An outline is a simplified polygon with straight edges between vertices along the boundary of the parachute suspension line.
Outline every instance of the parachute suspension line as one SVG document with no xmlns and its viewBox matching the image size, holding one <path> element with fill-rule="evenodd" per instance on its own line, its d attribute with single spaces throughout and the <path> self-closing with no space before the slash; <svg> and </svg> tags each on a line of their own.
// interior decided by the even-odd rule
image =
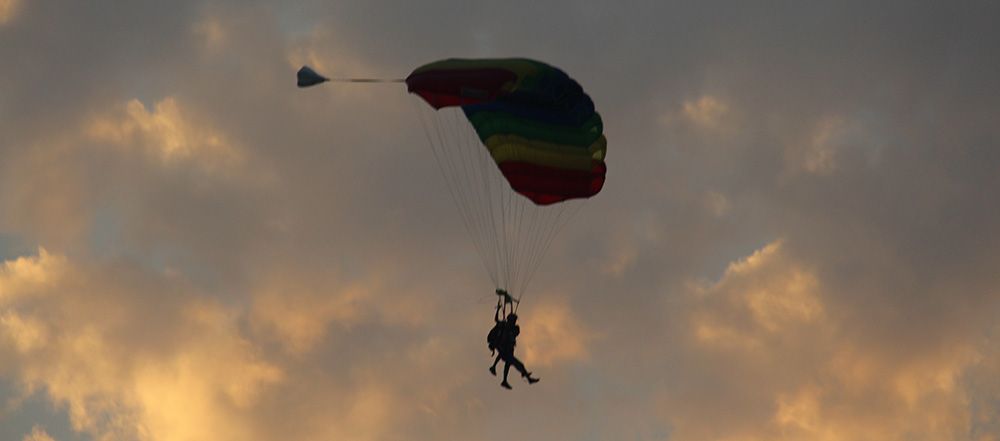
<svg viewBox="0 0 1000 441">
<path fill-rule="evenodd" d="M 508 266 L 507 270 L 508 274 L 508 289 L 514 289 L 517 281 L 515 277 L 518 262 L 516 259 L 516 253 L 519 242 L 516 214 L 517 210 L 517 203 L 515 202 L 519 197 L 513 191 L 505 192 L 507 196 L 506 202 L 508 215 L 508 227 L 507 232 L 508 236 L 507 243 Z"/>
<path fill-rule="evenodd" d="M 474 245 L 481 256 L 485 254 L 479 239 L 480 235 L 476 232 L 471 223 L 469 216 L 468 204 L 464 203 L 464 195 L 458 193 L 462 187 L 457 181 L 456 166 L 447 152 L 447 146 L 441 131 L 440 124 L 436 123 L 432 115 L 428 115 L 429 111 L 424 109 L 415 99 L 412 104 L 417 108 L 417 112 L 421 122 L 421 126 L 427 139 L 436 163 L 452 198 L 457 207 L 465 228 L 473 240 Z M 493 282 L 497 284 L 497 276 L 490 266 L 484 261 L 484 266 Z M 431 125 L 433 125 L 437 137 L 432 136 Z"/>
<path fill-rule="evenodd" d="M 553 212 L 548 220 L 547 220 L 537 238 L 540 244 L 535 253 L 528 259 L 530 265 L 536 265 L 530 268 L 536 269 L 540 264 L 541 259 L 546 255 L 547 251 L 563 224 L 562 222 L 564 215 L 568 209 L 568 205 L 562 204 L 557 211 Z M 534 275 L 536 271 L 532 271 L 532 273 L 525 279 L 525 283 L 529 283 L 531 279 Z"/>
<path fill-rule="evenodd" d="M 457 157 L 457 161 L 451 161 L 456 159 L 456 154 L 448 154 L 444 155 L 454 164 L 458 161 L 459 165 L 453 165 L 454 170 L 461 173 L 462 177 L 458 181 L 457 191 L 462 195 L 462 205 L 460 208 L 467 217 L 473 230 L 472 232 L 475 236 L 477 225 L 475 221 L 474 212 L 470 208 L 473 201 L 473 197 L 469 192 L 468 186 L 460 185 L 463 180 L 467 182 L 469 179 L 467 161 L 459 147 L 454 144 L 458 142 L 455 138 L 456 129 L 453 123 L 449 125 L 444 125 L 443 129 L 447 133 L 447 137 L 444 141 L 447 143 L 446 147 L 449 151 L 459 153 Z"/>
<path fill-rule="evenodd" d="M 524 208 L 520 201 L 522 198 L 515 195 L 514 192 L 511 192 L 511 197 L 509 201 L 511 205 L 511 222 L 512 226 L 511 233 L 513 237 L 511 241 L 511 281 L 512 285 L 510 288 L 516 290 L 517 286 L 519 269 L 521 263 L 518 259 L 519 250 L 523 244 L 521 238 L 520 219 Z"/>
<path fill-rule="evenodd" d="M 531 222 L 532 226 L 526 233 L 526 239 L 532 246 L 527 249 L 523 258 L 526 272 L 530 270 L 533 261 L 532 257 L 537 253 L 540 246 L 540 235 L 544 230 L 552 212 L 552 206 L 545 210 L 534 210 Z M 523 295 L 523 292 L 527 289 L 527 285 L 522 277 L 522 285 L 519 292 Z"/>
<path fill-rule="evenodd" d="M 526 253 L 533 246 L 530 241 L 531 222 L 525 224 L 524 220 L 527 209 L 525 202 L 525 198 L 517 198 L 516 202 L 518 214 L 516 220 L 517 225 L 516 228 L 518 236 L 516 240 L 515 255 L 514 260 L 516 263 L 514 274 L 515 285 L 510 288 L 520 297 L 523 288 L 519 282 L 522 280 L 525 269 L 525 264 L 524 257 Z M 531 210 L 532 213 L 537 213 L 538 210 Z"/>
<path fill-rule="evenodd" d="M 514 199 L 517 213 L 515 230 L 517 236 L 514 241 L 515 248 L 514 253 L 514 258 L 515 266 L 513 276 L 514 284 L 511 288 L 519 297 L 525 288 L 520 283 L 523 279 L 528 262 L 524 258 L 528 251 L 533 248 L 534 243 L 530 241 L 532 227 L 532 222 L 525 223 L 525 212 L 529 210 L 531 214 L 536 214 L 541 210 L 537 209 L 528 209 L 528 204 L 532 204 L 525 198 L 519 196 Z"/>
<path fill-rule="evenodd" d="M 470 194 L 469 205 L 465 207 L 476 228 L 476 240 L 481 242 L 480 255 L 486 262 L 490 253 L 486 250 L 488 245 L 485 222 L 485 215 L 481 209 L 476 209 L 484 203 L 485 195 L 480 184 L 486 178 L 477 168 L 477 159 L 482 153 L 475 150 L 476 144 L 470 144 L 468 136 L 468 129 L 463 130 L 464 126 L 457 111 L 451 111 L 452 117 L 450 123 L 453 135 L 454 146 L 463 164 L 462 171 L 466 184 L 463 189 Z M 490 268 L 494 268 L 494 265 L 487 264 Z"/>
<path fill-rule="evenodd" d="M 474 191 L 476 195 L 475 202 L 466 207 L 471 215 L 477 219 L 478 233 L 478 239 L 483 245 L 483 252 L 481 256 L 488 264 L 493 275 L 494 285 L 499 286 L 502 282 L 502 275 L 498 270 L 496 254 L 497 244 L 493 237 L 492 221 L 487 217 L 487 213 L 482 209 L 483 205 L 489 205 L 489 196 L 484 188 L 488 183 L 488 177 L 481 166 L 483 152 L 480 150 L 478 142 L 470 142 L 467 130 L 461 131 L 463 122 L 459 121 L 457 111 L 455 111 L 453 125 L 462 135 L 460 139 L 456 137 L 456 141 L 461 143 L 455 147 L 461 151 L 456 152 L 465 164 L 462 171 L 466 178 L 465 184 L 469 191 Z"/>
<path fill-rule="evenodd" d="M 504 276 L 503 284 L 505 285 L 503 289 L 509 289 L 510 279 L 509 269 L 510 265 L 509 258 L 509 254 L 510 242 L 507 236 L 507 220 L 508 202 L 506 197 L 507 193 L 501 193 L 500 196 L 501 230 L 500 228 L 501 239 L 503 253 L 502 258 L 503 259 L 502 264 Z"/>
<path fill-rule="evenodd" d="M 536 209 L 532 210 L 532 221 L 529 223 L 530 227 L 525 230 L 522 234 L 524 242 L 528 244 L 521 252 L 518 258 L 520 263 L 519 268 L 521 272 L 518 278 L 518 286 L 515 287 L 518 293 L 518 298 L 522 297 L 527 285 L 524 284 L 525 274 L 531 264 L 531 260 L 528 256 L 533 255 L 539 247 L 538 232 L 544 225 L 546 218 L 552 207 L 545 209 Z M 522 204 L 531 203 L 528 201 L 523 201 Z M 542 220 L 538 221 L 539 216 Z"/>
<path fill-rule="evenodd" d="M 543 221 L 551 210 L 537 210 L 532 210 L 532 218 L 529 222 L 529 227 L 524 235 L 526 243 L 530 245 L 526 247 L 522 254 L 519 258 L 522 263 L 521 266 L 526 273 L 531 267 L 533 259 L 530 257 L 534 255 L 539 247 L 539 233 L 545 224 L 537 218 L 541 217 Z M 521 296 L 528 286 L 524 281 L 524 277 L 518 280 L 522 282 L 518 288 L 518 295 Z M 530 203 L 526 201 L 522 203 Z"/>
<path fill-rule="evenodd" d="M 461 189 L 467 196 L 466 203 L 463 208 L 477 230 L 473 233 L 481 244 L 480 249 L 480 254 L 484 259 L 484 264 L 487 259 L 486 242 L 487 237 L 484 214 L 480 208 L 484 202 L 484 196 L 477 181 L 482 181 L 485 177 L 476 167 L 478 153 L 481 157 L 482 152 L 475 150 L 479 143 L 471 144 L 467 141 L 468 130 L 459 118 L 458 110 L 450 110 L 452 118 L 449 122 L 452 135 L 451 142 L 451 149 L 460 159 L 462 164 L 461 171 L 464 185 L 460 185 Z M 495 266 L 487 264 L 493 273 L 493 279 L 499 282 L 499 276 L 496 272 Z"/>
<path fill-rule="evenodd" d="M 580 210 L 586 201 L 576 201 L 572 203 L 572 208 L 568 207 L 568 204 L 564 203 L 560 206 L 555 218 L 547 232 L 541 238 L 544 244 L 535 250 L 527 265 L 528 271 L 527 277 L 522 282 L 522 289 L 526 289 L 537 272 L 541 262 L 555 238 L 558 234 Z M 519 307 L 524 291 L 522 291 L 513 307 L 515 313 Z"/>
<path fill-rule="evenodd" d="M 500 195 L 503 189 L 503 185 L 496 176 L 495 166 L 491 156 L 481 146 L 478 134 L 474 133 L 470 130 L 470 145 L 474 145 L 480 148 L 479 163 L 479 171 L 484 178 L 483 182 L 487 199 L 487 208 L 483 211 L 483 215 L 488 217 L 490 234 L 487 239 L 492 243 L 492 248 L 490 258 L 492 262 L 492 266 L 496 268 L 499 262 L 500 245 L 498 235 L 495 234 L 497 227 L 496 217 L 497 211 L 494 206 L 494 201 L 495 197 Z M 497 288 L 507 288 L 502 287 L 497 284 Z"/>
<path fill-rule="evenodd" d="M 460 115 L 458 110 L 451 110 L 452 117 L 449 122 L 455 136 L 454 140 L 459 144 L 454 147 L 460 151 L 453 152 L 461 158 L 465 166 L 461 171 L 466 183 L 463 187 L 475 192 L 476 198 L 474 203 L 478 206 L 466 206 L 470 216 L 475 218 L 478 231 L 476 232 L 477 238 L 483 244 L 481 256 L 494 275 L 493 281 L 498 288 L 503 284 L 502 275 L 498 261 L 499 244 L 495 234 L 494 217 L 492 213 L 491 170 L 487 165 L 492 162 L 481 145 L 478 137 L 464 119 L 464 114 Z M 483 210 L 484 204 L 487 209 Z"/>
<path fill-rule="evenodd" d="M 468 181 L 470 191 L 474 191 L 476 196 L 476 206 L 470 207 L 470 210 L 477 220 L 479 238 L 484 244 L 484 249 L 489 250 L 480 256 L 490 262 L 490 267 L 495 270 L 495 251 L 496 245 L 492 234 L 487 233 L 493 230 L 488 225 L 487 211 L 481 207 L 491 205 L 487 188 L 490 181 L 487 169 L 483 165 L 485 155 L 477 136 L 472 136 L 470 128 L 457 110 L 453 114 L 453 124 L 456 130 L 456 140 L 460 141 L 461 156 L 467 161 L 466 172 L 470 176 L 476 177 L 475 181 Z M 502 282 L 498 273 L 496 282 Z"/>
<path fill-rule="evenodd" d="M 510 212 L 512 213 L 510 217 L 511 229 L 510 260 L 511 266 L 510 270 L 511 284 L 510 289 L 516 289 L 517 281 L 518 269 L 520 262 L 517 258 L 519 249 L 522 244 L 520 236 L 520 213 L 523 206 L 519 203 L 522 198 L 518 196 L 513 192 L 509 192 L 510 197 L 508 201 L 510 205 Z"/>
<path fill-rule="evenodd" d="M 578 214 L 586 204 L 586 200 L 579 201 L 572 206 L 564 207 L 564 211 L 560 213 L 561 219 L 557 219 L 557 224 L 553 230 L 540 254 L 535 257 L 535 266 L 528 278 L 527 282 L 530 282 L 537 273 L 537 268 L 540 264 L 541 260 L 547 255 L 548 250 L 557 235 Z M 569 211 L 567 215 L 563 216 L 567 211 Z"/>
<path fill-rule="evenodd" d="M 511 213 L 511 231 L 512 237 L 510 249 L 511 260 L 511 266 L 510 270 L 511 278 L 511 285 L 508 289 L 513 290 L 517 296 L 517 287 L 519 268 L 522 262 L 518 259 L 522 243 L 521 240 L 521 216 L 523 212 L 523 205 L 519 203 L 522 198 L 514 196 L 510 201 L 511 205 L 510 209 Z"/>
<path fill-rule="evenodd" d="M 416 99 L 411 102 L 416 106 L 422 129 L 453 201 L 457 207 L 464 226 L 491 280 L 497 288 L 506 289 L 517 303 L 510 305 L 502 305 L 505 311 L 516 312 L 522 298 L 556 235 L 580 207 L 579 201 L 567 201 L 555 205 L 539 206 L 514 191 L 505 179 L 462 110 L 458 107 L 436 110 Z"/>
<path fill-rule="evenodd" d="M 428 127 L 428 123 L 424 118 L 424 112 L 418 108 L 418 113 L 421 118 L 421 123 L 426 135 L 436 162 L 446 182 L 446 185 L 453 199 L 457 205 L 460 205 L 460 196 L 456 193 L 457 187 L 452 181 L 451 174 L 446 172 L 445 168 L 450 166 L 443 157 L 446 157 L 445 152 L 438 152 L 439 148 L 444 149 L 443 145 L 442 136 L 440 132 L 440 128 L 435 125 L 436 139 L 430 135 L 431 131 Z M 468 220 L 461 211 L 463 223 L 469 230 Z"/>
</svg>

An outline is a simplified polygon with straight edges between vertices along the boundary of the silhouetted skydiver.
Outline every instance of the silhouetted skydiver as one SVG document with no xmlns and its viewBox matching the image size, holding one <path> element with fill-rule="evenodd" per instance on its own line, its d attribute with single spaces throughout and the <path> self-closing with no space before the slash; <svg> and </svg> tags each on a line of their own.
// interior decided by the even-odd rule
<svg viewBox="0 0 1000 441">
<path fill-rule="evenodd" d="M 517 315 L 512 312 L 506 316 L 506 320 L 500 320 L 500 314 L 501 308 L 514 301 L 505 291 L 497 289 L 497 294 L 504 297 L 498 304 L 494 315 L 495 325 L 488 338 L 490 349 L 494 349 L 499 352 L 492 365 L 488 370 L 496 376 L 496 365 L 502 359 L 505 363 L 503 380 L 500 386 L 511 389 L 508 379 L 509 369 L 512 364 L 531 385 L 540 379 L 531 377 L 531 373 L 527 371 L 522 362 L 514 356 L 514 348 L 516 344 L 516 339 L 520 332 L 517 322 Z"/>
<path fill-rule="evenodd" d="M 497 355 L 489 370 L 494 375 L 496 375 L 496 366 L 502 358 L 496 353 L 501 341 L 506 331 L 506 321 L 500 319 L 501 315 L 501 308 L 506 315 L 506 306 L 513 303 L 513 300 L 505 290 L 497 289 L 496 292 L 499 297 L 494 317 L 495 325 L 490 331 L 487 338 L 488 346 L 491 351 L 491 355 Z"/>
</svg>

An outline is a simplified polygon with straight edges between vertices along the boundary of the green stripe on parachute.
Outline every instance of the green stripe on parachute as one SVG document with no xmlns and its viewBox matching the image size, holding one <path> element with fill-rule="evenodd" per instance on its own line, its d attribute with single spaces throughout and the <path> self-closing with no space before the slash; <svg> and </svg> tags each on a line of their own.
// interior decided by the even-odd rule
<svg viewBox="0 0 1000 441">
<path fill-rule="evenodd" d="M 493 135 L 501 135 L 512 134 L 531 139 L 558 144 L 587 148 L 597 140 L 603 133 L 603 123 L 599 115 L 595 112 L 593 116 L 578 127 L 573 127 L 551 124 L 517 117 L 504 112 L 482 111 L 473 114 L 468 117 L 483 143 Z"/>
</svg>

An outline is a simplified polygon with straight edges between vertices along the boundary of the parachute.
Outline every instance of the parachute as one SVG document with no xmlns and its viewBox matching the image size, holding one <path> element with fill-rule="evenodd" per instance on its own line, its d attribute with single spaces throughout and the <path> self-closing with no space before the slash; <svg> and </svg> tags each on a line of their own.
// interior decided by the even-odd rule
<svg viewBox="0 0 1000 441">
<path fill-rule="evenodd" d="M 327 78 L 305 65 L 297 73 L 297 87 L 306 88 L 327 82 L 350 83 L 406 83 L 409 92 L 419 96 L 426 105 L 413 101 L 431 149 L 464 224 L 498 292 L 512 293 L 514 312 L 555 235 L 576 213 L 583 202 L 601 191 L 605 181 L 607 140 L 603 132 L 603 122 L 592 101 L 579 84 L 558 68 L 538 61 L 522 58 L 502 59 L 446 59 L 421 66 L 404 79 L 360 78 Z"/>
<path fill-rule="evenodd" d="M 576 212 L 582 202 L 601 191 L 605 181 L 607 140 L 603 133 L 603 123 L 591 99 L 577 82 L 555 67 L 530 59 L 512 58 L 508 59 L 447 59 L 427 64 L 414 70 L 405 80 L 409 92 L 417 95 L 428 105 L 416 104 L 426 136 L 449 189 L 491 279 L 498 288 L 504 288 L 520 300 L 555 235 Z"/>
</svg>

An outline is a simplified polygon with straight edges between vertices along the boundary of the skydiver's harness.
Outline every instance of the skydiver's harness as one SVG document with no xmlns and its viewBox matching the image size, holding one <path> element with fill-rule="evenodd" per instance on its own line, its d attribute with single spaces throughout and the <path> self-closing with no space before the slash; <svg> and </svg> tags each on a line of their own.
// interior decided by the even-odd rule
<svg viewBox="0 0 1000 441">
<path fill-rule="evenodd" d="M 495 314 L 496 323 L 489 333 L 487 339 L 488 346 L 491 351 L 491 355 L 495 353 L 506 329 L 507 324 L 506 319 L 507 315 L 516 311 L 516 304 L 520 302 L 509 295 L 504 289 L 497 289 L 498 301 Z M 499 319 L 500 316 L 504 319 Z"/>
</svg>

